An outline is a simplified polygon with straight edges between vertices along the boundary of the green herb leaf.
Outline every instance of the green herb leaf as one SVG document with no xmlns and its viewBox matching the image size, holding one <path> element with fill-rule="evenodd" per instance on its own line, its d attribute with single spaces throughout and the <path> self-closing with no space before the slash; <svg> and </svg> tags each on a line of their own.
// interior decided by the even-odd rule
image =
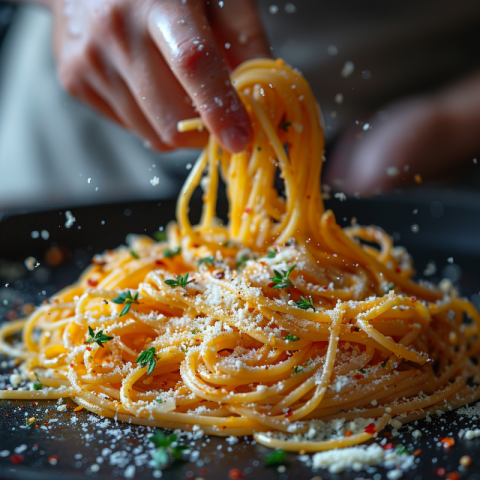
<svg viewBox="0 0 480 480">
<path fill-rule="evenodd" d="M 130 250 L 130 253 L 133 258 L 138 259 L 140 258 L 138 254 L 133 250 Z"/>
<path fill-rule="evenodd" d="M 140 354 L 136 360 L 136 363 L 142 367 L 148 366 L 147 375 L 150 375 L 153 371 L 155 367 L 156 363 L 159 359 L 155 352 L 155 348 L 151 346 L 151 348 L 140 353 Z"/>
<path fill-rule="evenodd" d="M 176 247 L 173 249 L 165 249 L 163 253 L 165 257 L 169 258 L 173 258 L 175 256 L 180 254 L 181 252 L 181 247 Z"/>
<path fill-rule="evenodd" d="M 171 287 L 172 288 L 176 288 L 174 287 L 180 286 L 184 288 L 190 283 L 194 281 L 192 280 L 188 281 L 188 279 L 189 273 L 187 272 L 183 277 L 179 275 L 176 280 L 165 280 L 165 283 Z"/>
<path fill-rule="evenodd" d="M 316 312 L 316 308 L 314 307 L 312 297 L 310 296 L 308 300 L 305 297 L 301 296 L 301 300 L 299 301 L 297 301 L 294 303 L 298 306 L 296 307 L 307 310 L 311 308 L 312 309 Z"/>
<path fill-rule="evenodd" d="M 163 400 L 161 398 L 157 398 L 156 401 L 157 402 L 161 404 L 162 402 L 163 404 Z"/>
<path fill-rule="evenodd" d="M 103 344 L 113 339 L 114 337 L 103 334 L 103 330 L 101 330 L 95 333 L 91 326 L 88 326 L 88 330 L 90 337 L 85 343 L 87 344 L 92 343 L 97 343 L 100 347 L 105 348 Z M 36 389 L 35 386 L 34 384 L 34 388 Z"/>
<path fill-rule="evenodd" d="M 233 246 L 233 242 L 229 240 L 225 242 L 221 245 L 228 248 L 229 248 Z"/>
<path fill-rule="evenodd" d="M 167 437 L 162 431 L 157 429 L 153 435 L 148 439 L 154 444 L 157 449 L 150 463 L 155 469 L 160 469 L 165 467 L 168 463 L 170 456 L 180 461 L 182 452 L 188 449 L 188 446 L 184 445 L 177 445 L 172 448 L 171 445 L 177 441 L 177 436 L 173 434 Z"/>
<path fill-rule="evenodd" d="M 128 292 L 122 292 L 119 296 L 112 300 L 114 303 L 119 304 L 125 304 L 125 306 L 119 316 L 121 317 L 122 316 L 129 312 L 132 303 L 140 304 L 137 300 L 138 298 L 138 293 L 137 291 L 133 297 L 130 291 L 126 291 Z"/>
<path fill-rule="evenodd" d="M 395 283 L 391 282 L 390 282 L 387 287 L 387 291 L 394 290 L 395 286 Z"/>
<path fill-rule="evenodd" d="M 175 447 L 171 450 L 171 452 L 172 456 L 176 459 L 180 461 L 181 457 L 183 451 L 188 449 L 188 446 L 186 445 L 179 445 Z"/>
<path fill-rule="evenodd" d="M 272 287 L 275 289 L 281 289 L 290 287 L 292 285 L 289 276 L 296 266 L 295 264 L 286 271 L 282 271 L 280 272 L 276 270 L 274 270 L 275 277 L 271 277 L 271 281 L 276 284 Z"/>
<path fill-rule="evenodd" d="M 292 375 L 298 374 L 299 373 L 303 371 L 303 368 L 300 366 L 295 366 L 293 370 Z"/>
<path fill-rule="evenodd" d="M 267 257 L 268 258 L 274 258 L 278 252 L 277 251 L 276 249 L 272 249 L 268 252 Z"/>
<path fill-rule="evenodd" d="M 409 453 L 409 449 L 407 448 L 403 445 L 399 444 L 400 445 L 397 445 L 395 449 L 396 453 L 401 454 L 405 453 Z"/>
<path fill-rule="evenodd" d="M 281 127 L 284 131 L 288 131 L 288 129 L 291 125 L 291 122 L 287 122 L 289 121 L 285 122 L 284 122 Z"/>
<path fill-rule="evenodd" d="M 36 381 L 33 385 L 33 389 L 36 390 L 42 390 L 43 386 L 36 373 L 35 374 Z"/>
<path fill-rule="evenodd" d="M 288 334 L 285 338 L 286 341 L 299 341 L 300 339 L 299 337 L 291 334 Z"/>
<path fill-rule="evenodd" d="M 286 451 L 282 450 L 274 450 L 264 458 L 266 467 L 267 466 L 280 464 L 284 462 L 286 455 Z"/>
<path fill-rule="evenodd" d="M 250 259 L 249 255 L 247 254 L 243 254 L 236 262 L 237 266 L 237 270 L 238 269 Z"/>
<path fill-rule="evenodd" d="M 213 255 L 211 255 L 200 259 L 198 262 L 198 267 L 199 269 L 201 265 L 209 265 L 213 266 L 214 264 L 214 259 Z"/>
<path fill-rule="evenodd" d="M 153 236 L 158 242 L 162 242 L 167 240 L 166 239 L 167 237 L 165 232 L 163 231 L 158 231 L 154 233 Z"/>
</svg>

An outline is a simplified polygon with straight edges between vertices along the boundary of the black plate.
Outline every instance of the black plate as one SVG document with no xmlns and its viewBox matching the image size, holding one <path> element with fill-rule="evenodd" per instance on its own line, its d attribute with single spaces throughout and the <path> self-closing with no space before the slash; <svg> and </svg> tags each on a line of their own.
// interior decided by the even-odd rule
<svg viewBox="0 0 480 480">
<path fill-rule="evenodd" d="M 65 210 L 29 213 L 5 216 L 0 222 L 0 319 L 12 319 L 21 310 L 23 302 L 39 303 L 63 286 L 75 280 L 94 254 L 123 243 L 128 232 L 151 234 L 174 217 L 174 201 L 144 202 L 74 208 L 70 209 L 76 221 L 70 229 L 65 228 Z M 37 408 L 25 401 L 3 402 L 0 412 L 0 477 L 6 479 L 84 478 L 88 476 L 99 478 L 123 477 L 133 471 L 126 466 L 137 462 L 134 478 L 152 478 L 153 469 L 147 463 L 150 458 L 149 429 L 132 425 L 92 423 L 93 415 L 85 411 L 73 413 L 71 409 L 63 413 L 55 411 L 54 402 L 41 402 Z M 414 257 L 419 277 L 431 261 L 435 261 L 437 273 L 426 278 L 435 282 L 446 276 L 458 283 L 463 293 L 480 305 L 480 196 L 442 193 L 430 193 L 418 198 L 410 195 L 380 200 L 354 200 L 330 202 L 340 224 L 346 225 L 354 215 L 361 224 L 379 224 L 394 237 L 396 244 L 404 245 Z M 386 471 L 381 468 L 359 472 L 330 473 L 324 470 L 315 472 L 301 462 L 296 454 L 288 454 L 284 468 L 264 467 L 264 457 L 270 450 L 253 444 L 250 437 L 231 446 L 223 439 L 202 437 L 191 449 L 201 452 L 195 461 L 177 462 L 163 472 L 162 479 L 227 479 L 239 473 L 247 479 L 310 479 L 320 474 L 323 479 L 386 478 Z M 480 460 L 476 454 L 480 446 L 480 439 L 468 441 L 458 439 L 458 431 L 462 428 L 474 428 L 476 421 L 451 412 L 429 422 L 421 421 L 414 427 L 423 431 L 423 436 L 414 442 L 408 427 L 402 428 L 400 436 L 391 441 L 422 450 L 416 468 L 405 473 L 403 478 L 416 479 L 442 478 L 436 473 L 459 471 L 459 458 L 466 453 L 473 458 L 472 466 L 460 471 L 461 478 L 480 480 Z M 65 260 L 59 267 L 49 267 L 45 261 L 46 252 L 53 246 L 64 255 Z M 456 445 L 447 450 L 434 440 L 438 435 L 455 437 Z M 33 255 L 41 265 L 31 273 L 24 267 L 24 260 Z M 38 425 L 48 428 L 20 428 L 30 416 L 35 416 Z M 98 463 L 104 447 L 112 450 L 102 463 Z M 192 217 L 198 217 L 200 205 L 197 201 L 192 207 Z M 58 418 L 59 422 L 42 425 L 53 418 Z M 48 231 L 49 239 L 42 238 L 42 231 Z M 12 463 L 19 456 L 24 457 L 19 464 Z M 32 232 L 39 232 L 39 238 L 32 238 Z M 70 417 L 78 417 L 74 425 Z"/>
</svg>

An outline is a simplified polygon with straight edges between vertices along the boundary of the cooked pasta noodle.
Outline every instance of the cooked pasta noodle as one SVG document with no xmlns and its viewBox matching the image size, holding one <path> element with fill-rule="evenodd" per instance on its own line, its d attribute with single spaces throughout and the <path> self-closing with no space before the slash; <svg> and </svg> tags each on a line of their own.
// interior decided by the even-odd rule
<svg viewBox="0 0 480 480">
<path fill-rule="evenodd" d="M 137 236 L 131 245 L 96 256 L 76 284 L 64 289 L 26 318 L 3 325 L 0 344 L 2 353 L 22 360 L 21 370 L 33 382 L 36 374 L 44 389 L 0 391 L 2 399 L 51 399 L 69 397 L 92 412 L 136 424 L 204 432 L 224 436 L 253 435 L 261 444 L 296 451 L 318 451 L 365 442 L 393 419 L 403 423 L 472 402 L 478 398 L 479 313 L 453 290 L 412 282 L 413 268 L 408 254 L 378 227 L 339 228 L 331 211 L 324 211 L 319 184 L 325 144 L 317 105 L 305 78 L 279 60 L 246 61 L 233 73 L 232 80 L 250 116 L 254 135 L 249 150 L 234 155 L 220 148 L 213 135 L 188 177 L 177 202 L 177 222 L 168 226 L 166 243 Z M 215 216 L 220 174 L 225 182 L 229 206 L 229 222 L 225 225 Z M 197 187 L 203 187 L 203 212 L 199 225 L 191 225 L 188 206 Z M 179 130 L 204 128 L 201 120 L 181 122 Z M 23 342 L 15 343 L 11 338 L 21 331 Z M 276 187 L 279 177 L 283 180 L 284 195 Z"/>
</svg>

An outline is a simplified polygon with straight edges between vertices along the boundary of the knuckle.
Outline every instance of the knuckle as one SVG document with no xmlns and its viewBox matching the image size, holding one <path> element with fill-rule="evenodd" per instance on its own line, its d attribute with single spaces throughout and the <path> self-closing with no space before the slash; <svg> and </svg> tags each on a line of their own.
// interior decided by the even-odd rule
<svg viewBox="0 0 480 480">
<path fill-rule="evenodd" d="M 95 18 L 95 23 L 99 31 L 108 36 L 117 39 L 124 39 L 127 31 L 126 23 L 129 16 L 127 9 L 127 5 L 124 1 L 118 0 L 113 0 L 106 2 L 96 11 Z"/>
<path fill-rule="evenodd" d="M 184 135 L 177 130 L 176 126 L 178 122 L 169 122 L 168 126 L 162 127 L 161 136 L 162 140 L 165 145 L 171 148 L 178 148 L 184 146 Z"/>
<path fill-rule="evenodd" d="M 199 40 L 195 39 L 190 39 L 180 43 L 177 47 L 173 60 L 174 65 L 185 75 L 194 75 L 200 73 L 207 72 L 213 69 L 219 60 L 218 54 L 213 46 L 203 43 Z"/>
</svg>

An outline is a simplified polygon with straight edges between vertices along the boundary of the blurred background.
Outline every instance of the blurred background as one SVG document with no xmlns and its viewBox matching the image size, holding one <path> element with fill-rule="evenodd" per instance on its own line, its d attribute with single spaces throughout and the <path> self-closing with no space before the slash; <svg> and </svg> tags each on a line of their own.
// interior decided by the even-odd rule
<svg viewBox="0 0 480 480">
<path fill-rule="evenodd" d="M 343 191 L 342 176 L 349 167 L 350 158 L 361 154 L 352 152 L 355 143 L 387 126 L 399 103 L 428 96 L 478 72 L 480 64 L 480 8 L 477 0 L 451 0 L 355 1 L 296 0 L 292 2 L 259 0 L 258 6 L 276 57 L 281 57 L 304 73 L 322 107 L 327 141 L 327 179 L 334 190 Z M 52 47 L 52 14 L 42 8 L 26 5 L 16 6 L 0 1 L 0 211 L 22 208 L 55 208 L 120 201 L 174 198 L 198 154 L 194 149 L 159 154 L 149 149 L 142 140 L 101 117 L 66 93 L 58 81 Z M 475 160 L 476 151 L 469 148 L 452 163 L 463 168 L 443 169 L 448 175 L 441 183 L 437 175 L 421 178 L 414 165 L 395 166 L 397 161 L 385 159 L 378 183 L 382 191 L 403 189 L 402 179 L 410 186 L 427 185 L 477 189 L 479 175 Z M 430 163 L 436 164 L 435 151 L 431 153 Z M 155 186 L 149 181 L 159 177 L 159 184 Z"/>
</svg>

